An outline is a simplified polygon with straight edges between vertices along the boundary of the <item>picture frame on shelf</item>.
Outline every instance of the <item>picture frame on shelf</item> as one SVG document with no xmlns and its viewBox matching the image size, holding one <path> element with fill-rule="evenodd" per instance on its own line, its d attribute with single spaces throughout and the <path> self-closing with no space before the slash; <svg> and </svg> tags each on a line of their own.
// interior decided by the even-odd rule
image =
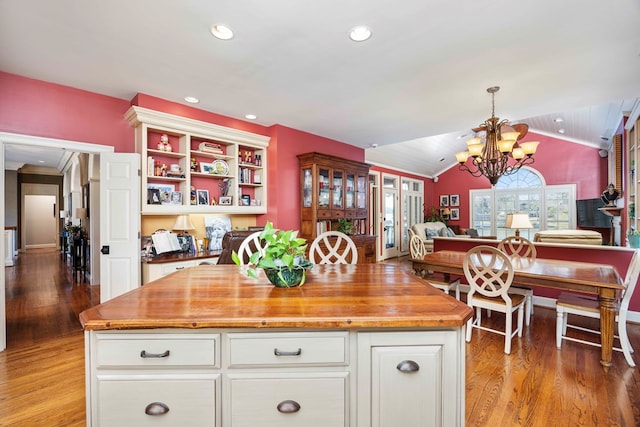
<svg viewBox="0 0 640 427">
<path fill-rule="evenodd" d="M 440 195 L 440 206 L 447 207 L 445 206 L 449 206 L 449 195 Z"/>
<path fill-rule="evenodd" d="M 160 205 L 161 203 L 160 189 L 150 188 L 147 191 L 147 204 L 156 205 Z"/>
<path fill-rule="evenodd" d="M 210 163 L 200 162 L 199 167 L 200 167 L 200 171 L 201 173 L 212 174 L 214 170 L 213 165 L 214 164 Z"/>
<path fill-rule="evenodd" d="M 222 206 L 227 205 L 227 206 L 232 205 L 232 196 L 220 196 L 218 200 L 218 204 Z"/>
<path fill-rule="evenodd" d="M 250 195 L 242 195 L 241 198 L 241 204 L 244 206 L 249 206 L 251 201 L 251 199 Z"/>
<path fill-rule="evenodd" d="M 450 210 L 450 220 L 459 220 L 460 218 L 459 214 L 459 210 L 458 208 L 454 208 Z"/>
<path fill-rule="evenodd" d="M 178 191 L 176 193 L 175 191 L 171 193 L 171 195 L 170 204 L 175 205 L 181 205 L 182 203 L 182 193 Z"/>
<path fill-rule="evenodd" d="M 204 190 L 198 189 L 197 191 L 196 189 L 197 197 L 197 204 L 200 205 L 209 205 L 209 194 L 208 190 Z"/>
<path fill-rule="evenodd" d="M 461 197 L 457 194 L 453 194 L 449 196 L 450 206 L 455 207 L 453 206 L 458 206 L 460 205 L 460 201 L 459 197 Z"/>
<path fill-rule="evenodd" d="M 148 202 L 148 204 L 167 204 L 165 205 L 171 204 L 171 196 L 175 189 L 174 185 L 166 184 L 148 184 L 147 186 L 148 190 L 153 189 L 158 190 L 158 196 L 160 203 L 155 203 Z M 148 193 L 148 201 L 150 199 Z"/>
</svg>

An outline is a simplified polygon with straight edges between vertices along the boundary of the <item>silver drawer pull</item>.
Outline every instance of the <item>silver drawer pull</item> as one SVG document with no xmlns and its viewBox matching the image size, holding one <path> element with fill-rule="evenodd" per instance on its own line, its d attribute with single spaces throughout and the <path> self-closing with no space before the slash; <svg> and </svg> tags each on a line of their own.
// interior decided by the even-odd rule
<svg viewBox="0 0 640 427">
<path fill-rule="evenodd" d="M 141 359 L 142 358 L 164 358 L 169 357 L 170 353 L 169 349 L 162 353 L 158 353 L 156 354 L 152 353 L 148 353 L 144 350 L 142 350 L 140 354 Z"/>
<path fill-rule="evenodd" d="M 163 415 L 169 412 L 169 408 L 165 403 L 159 402 L 155 402 L 148 404 L 145 409 L 145 414 L 153 416 Z"/>
<path fill-rule="evenodd" d="M 184 267 L 175 267 L 175 270 L 180 270 L 186 268 Z"/>
<path fill-rule="evenodd" d="M 277 356 L 300 356 L 302 352 L 302 349 L 300 348 L 297 349 L 297 351 L 281 351 L 277 348 L 274 348 L 274 354 Z"/>
<path fill-rule="evenodd" d="M 301 407 L 299 403 L 293 400 L 284 400 L 277 405 L 277 410 L 281 413 L 295 413 L 299 411 Z"/>
<path fill-rule="evenodd" d="M 415 372 L 419 371 L 420 368 L 418 364 L 414 361 L 408 360 L 403 360 L 405 361 L 401 361 L 397 366 L 397 369 L 402 372 L 408 373 L 411 372 Z"/>
</svg>

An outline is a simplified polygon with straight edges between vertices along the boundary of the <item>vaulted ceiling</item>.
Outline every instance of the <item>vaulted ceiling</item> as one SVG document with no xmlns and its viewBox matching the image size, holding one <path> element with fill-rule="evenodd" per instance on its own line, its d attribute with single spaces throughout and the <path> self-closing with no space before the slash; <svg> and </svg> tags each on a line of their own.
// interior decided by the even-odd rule
<svg viewBox="0 0 640 427">
<path fill-rule="evenodd" d="M 267 126 L 278 123 L 366 149 L 366 161 L 426 176 L 435 176 L 455 163 L 454 152 L 462 150 L 472 129 L 491 115 L 491 99 L 485 88 L 502 86 L 495 99 L 497 117 L 528 123 L 532 131 L 607 149 L 623 112 L 637 108 L 640 89 L 640 1 L 563 0 L 512 1 L 388 0 L 183 0 L 112 0 L 108 1 L 46 0 L 0 1 L 0 6 L 0 70 L 129 100 L 139 92 L 183 103 L 185 95 L 199 98 L 198 108 L 242 119 L 249 113 L 257 115 L 255 122 Z M 373 36 L 365 42 L 351 42 L 347 32 L 356 25 L 367 25 Z M 211 26 L 222 23 L 232 27 L 235 37 L 225 41 L 212 37 Z"/>
</svg>

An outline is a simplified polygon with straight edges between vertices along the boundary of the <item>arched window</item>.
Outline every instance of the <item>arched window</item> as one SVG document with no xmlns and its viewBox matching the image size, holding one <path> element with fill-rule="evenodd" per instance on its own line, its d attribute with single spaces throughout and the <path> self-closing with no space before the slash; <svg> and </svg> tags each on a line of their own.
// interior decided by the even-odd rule
<svg viewBox="0 0 640 427">
<path fill-rule="evenodd" d="M 480 235 L 495 235 L 499 240 L 515 232 L 504 227 L 507 213 L 524 212 L 528 214 L 534 228 L 527 230 L 520 230 L 521 235 L 532 240 L 535 233 L 540 230 L 559 229 L 572 229 L 576 227 L 575 200 L 575 185 L 546 185 L 544 178 L 536 169 L 525 167 L 512 174 L 501 177 L 492 190 L 470 190 L 470 227 L 477 229 Z"/>
</svg>

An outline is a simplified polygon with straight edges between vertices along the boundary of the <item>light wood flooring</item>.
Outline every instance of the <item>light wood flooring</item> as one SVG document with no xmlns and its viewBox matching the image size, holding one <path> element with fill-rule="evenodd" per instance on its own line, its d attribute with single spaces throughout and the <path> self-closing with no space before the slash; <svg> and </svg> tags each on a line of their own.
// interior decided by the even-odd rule
<svg viewBox="0 0 640 427">
<path fill-rule="evenodd" d="M 489 332 L 475 330 L 471 343 L 467 344 L 466 383 L 466 425 L 474 426 L 640 426 L 640 374 L 637 368 L 629 368 L 620 352 L 614 352 L 613 365 L 606 373 L 599 364 L 600 349 L 566 341 L 560 351 L 555 348 L 555 311 L 537 306 L 530 327 L 526 328 L 522 338 L 514 338 L 511 356 L 503 353 L 503 337 Z M 0 426 L 85 426 L 85 411 L 83 334 L 77 318 L 79 312 L 98 303 L 100 287 L 74 282 L 68 264 L 61 261 L 58 252 L 50 250 L 34 250 L 20 256 L 16 267 L 5 267 L 6 281 L 8 349 L 0 354 Z M 629 329 L 631 343 L 639 351 L 634 357 L 640 362 L 640 325 L 630 324 Z M 498 325 L 505 320 L 495 312 L 489 322 Z M 390 260 L 409 270 L 409 263 L 404 259 Z"/>
</svg>

